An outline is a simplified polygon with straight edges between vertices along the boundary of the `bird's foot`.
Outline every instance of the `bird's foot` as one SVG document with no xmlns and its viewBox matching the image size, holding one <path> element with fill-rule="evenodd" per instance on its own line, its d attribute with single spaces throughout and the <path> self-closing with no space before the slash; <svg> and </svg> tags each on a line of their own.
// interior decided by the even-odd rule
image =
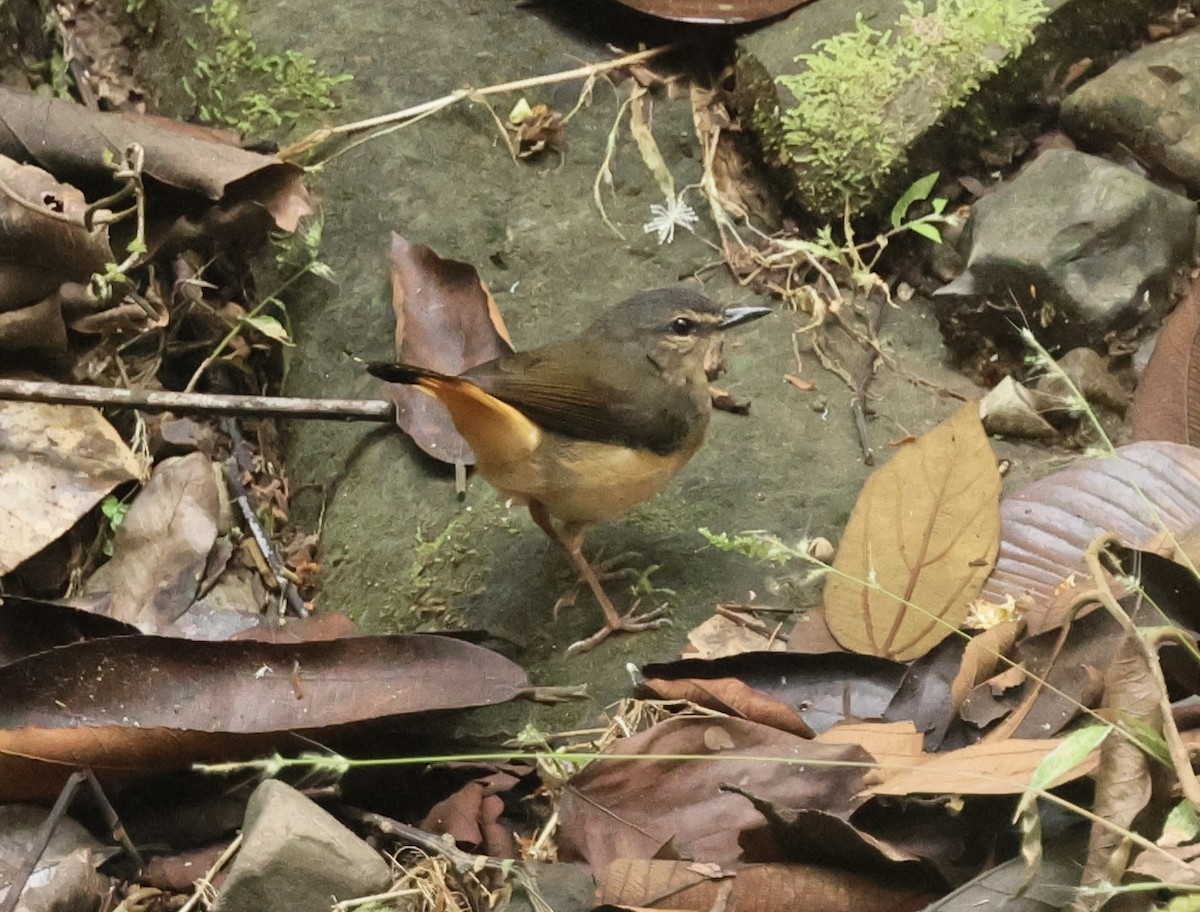
<svg viewBox="0 0 1200 912">
<path fill-rule="evenodd" d="M 606 559 L 598 560 L 591 565 L 598 581 L 602 583 L 622 579 L 638 579 L 641 575 L 634 567 L 624 566 L 631 561 L 641 560 L 642 555 L 636 552 L 628 551 Z M 561 609 L 574 607 L 580 594 L 590 584 L 582 578 L 577 577 L 574 583 L 558 598 L 553 607 L 553 617 L 556 623 Z"/>
<path fill-rule="evenodd" d="M 640 601 L 635 603 L 625 615 L 614 615 L 608 618 L 605 626 L 590 636 L 571 645 L 566 652 L 568 658 L 590 650 L 606 639 L 611 634 L 617 632 L 638 632 L 660 628 L 669 624 L 669 619 L 665 617 L 666 607 L 662 606 L 639 613 Z"/>
</svg>

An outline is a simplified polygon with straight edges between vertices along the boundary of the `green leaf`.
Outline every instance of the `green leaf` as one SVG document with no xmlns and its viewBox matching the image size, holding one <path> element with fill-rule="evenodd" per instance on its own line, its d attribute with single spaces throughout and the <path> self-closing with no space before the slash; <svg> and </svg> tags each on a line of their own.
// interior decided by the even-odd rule
<svg viewBox="0 0 1200 912">
<path fill-rule="evenodd" d="M 1183 834 L 1188 842 L 1193 841 L 1200 832 L 1200 817 L 1195 806 L 1190 801 L 1183 799 L 1170 812 L 1164 826 L 1164 831 L 1168 828 Z"/>
<path fill-rule="evenodd" d="M 114 530 L 120 526 L 129 510 L 129 505 L 121 501 L 115 496 L 110 494 L 103 499 L 100 505 L 101 511 L 108 521 L 110 526 Z"/>
<path fill-rule="evenodd" d="M 1018 815 L 1036 800 L 1038 792 L 1044 790 L 1080 763 L 1094 750 L 1100 746 L 1113 730 L 1113 725 L 1093 725 L 1072 732 L 1039 764 L 1032 774 L 1029 785 L 1022 796 L 1017 811 Z"/>
<path fill-rule="evenodd" d="M 899 228 L 906 213 L 913 203 L 926 199 L 932 191 L 940 175 L 940 172 L 934 172 L 915 181 L 899 198 L 891 211 L 890 220 L 893 228 Z"/>
<path fill-rule="evenodd" d="M 245 322 L 263 334 L 285 345 L 291 345 L 292 343 L 286 329 L 275 317 L 264 315 L 245 317 Z"/>
<path fill-rule="evenodd" d="M 942 238 L 940 232 L 934 225 L 923 222 L 915 222 L 908 226 L 912 231 L 936 243 L 942 243 Z"/>
</svg>

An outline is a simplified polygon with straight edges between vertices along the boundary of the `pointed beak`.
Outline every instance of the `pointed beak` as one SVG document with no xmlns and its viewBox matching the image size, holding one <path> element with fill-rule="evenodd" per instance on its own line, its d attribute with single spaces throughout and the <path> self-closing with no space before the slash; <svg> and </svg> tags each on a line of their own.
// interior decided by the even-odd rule
<svg viewBox="0 0 1200 912">
<path fill-rule="evenodd" d="M 759 306 L 726 307 L 722 313 L 722 317 L 717 327 L 723 330 L 744 324 L 760 318 L 772 312 L 772 308 Z"/>
</svg>

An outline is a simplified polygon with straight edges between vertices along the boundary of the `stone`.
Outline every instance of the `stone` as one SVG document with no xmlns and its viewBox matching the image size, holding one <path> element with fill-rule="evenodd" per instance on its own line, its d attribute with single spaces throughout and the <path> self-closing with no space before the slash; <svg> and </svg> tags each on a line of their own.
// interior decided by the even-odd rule
<svg viewBox="0 0 1200 912">
<path fill-rule="evenodd" d="M 1122 414 L 1127 410 L 1132 400 L 1131 394 L 1110 371 L 1108 360 L 1091 348 L 1079 348 L 1069 351 L 1056 361 L 1063 375 L 1052 373 L 1041 376 L 1035 385 L 1035 392 L 1048 403 L 1053 402 L 1060 411 L 1065 401 L 1071 397 L 1071 389 L 1066 380 L 1070 381 L 1088 403 L 1103 406 Z"/>
<path fill-rule="evenodd" d="M 332 902 L 385 892 L 392 880 L 388 863 L 374 850 L 323 809 L 291 787 L 277 780 L 266 780 L 255 789 L 247 805 L 243 830 L 244 842 L 217 897 L 216 912 L 328 912 Z"/>
<path fill-rule="evenodd" d="M 1041 343 L 1052 350 L 1098 344 L 1109 333 L 1156 321 L 1169 307 L 1176 270 L 1190 259 L 1196 234 L 1196 204 L 1117 165 L 1084 153 L 1056 149 L 1045 152 L 1006 186 L 976 202 L 964 233 L 967 256 L 967 271 L 934 294 L 935 308 L 949 347 L 961 353 L 979 350 L 982 338 L 1015 338 L 1015 326 L 1031 326 Z"/>
<path fill-rule="evenodd" d="M 1007 164 L 1028 142 L 1029 131 L 1010 129 L 1028 116 L 1031 100 L 1046 95 L 1046 85 L 1083 58 L 1105 61 L 1137 39 L 1151 20 L 1175 6 L 1166 0 L 1050 0 L 1046 3 L 984 0 L 974 6 L 951 0 L 925 5 L 925 13 L 914 18 L 903 0 L 864 0 L 860 3 L 809 3 L 771 25 L 745 33 L 737 39 L 735 103 L 743 125 L 755 133 L 764 156 L 801 207 L 824 220 L 841 220 L 845 193 L 857 213 L 885 215 L 902 192 L 918 178 L 935 170 L 969 171 L 976 164 L 975 151 Z M 830 79 L 808 79 L 809 65 L 796 57 L 817 53 Z M 783 85 L 799 75 L 804 89 L 799 98 Z M 965 47 L 974 34 L 979 49 Z M 986 23 L 986 39 L 975 24 Z M 892 53 L 902 43 L 906 53 Z"/>
<path fill-rule="evenodd" d="M 1200 58 L 1200 30 L 1193 29 L 1175 37 L 1148 44 L 1080 87 L 1064 100 L 1060 115 L 1066 130 L 1084 146 L 1103 151 L 1122 144 L 1155 172 L 1173 176 L 1194 193 L 1200 190 L 1200 71 L 1195 64 Z"/>
<path fill-rule="evenodd" d="M 1007 376 L 980 401 L 980 416 L 987 434 L 1005 437 L 1040 439 L 1053 437 L 1057 431 L 1038 412 L 1034 398 L 1030 391 L 1010 376 Z"/>
</svg>

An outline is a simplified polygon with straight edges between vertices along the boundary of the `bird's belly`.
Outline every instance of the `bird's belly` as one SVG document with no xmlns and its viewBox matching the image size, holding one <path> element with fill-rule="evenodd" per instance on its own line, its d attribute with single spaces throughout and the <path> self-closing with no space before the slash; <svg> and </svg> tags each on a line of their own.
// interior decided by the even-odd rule
<svg viewBox="0 0 1200 912">
<path fill-rule="evenodd" d="M 667 455 L 610 444 L 559 438 L 548 434 L 527 460 L 502 466 L 478 465 L 479 471 L 505 495 L 522 502 L 538 499 L 553 517 L 565 522 L 594 523 L 616 519 L 660 491 L 678 472 L 697 450 L 703 438 L 702 430 L 677 451 Z"/>
</svg>

